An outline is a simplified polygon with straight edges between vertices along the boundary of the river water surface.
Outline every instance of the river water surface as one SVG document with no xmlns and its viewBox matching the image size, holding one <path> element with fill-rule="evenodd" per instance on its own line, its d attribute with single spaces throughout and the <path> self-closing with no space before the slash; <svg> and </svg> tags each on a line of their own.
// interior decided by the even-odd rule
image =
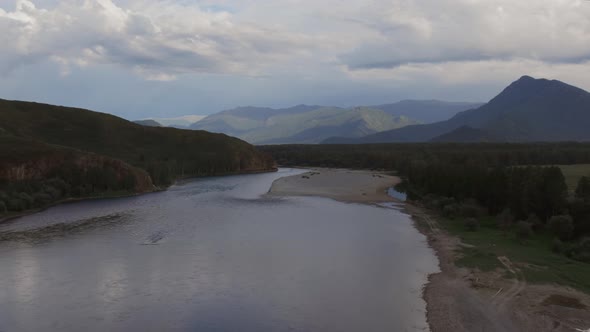
<svg viewBox="0 0 590 332">
<path fill-rule="evenodd" d="M 265 195 L 274 179 L 295 174 L 302 170 L 283 169 L 275 173 L 199 179 L 175 186 L 164 192 L 122 199 L 89 201 L 61 205 L 43 212 L 0 225 L 0 232 L 14 234 L 0 243 L 0 331 L 307 331 L 428 331 L 421 291 L 428 274 L 437 271 L 437 261 L 422 235 L 413 227 L 411 219 L 393 206 L 378 207 L 358 204 L 347 204 L 316 197 L 270 198 Z"/>
</svg>

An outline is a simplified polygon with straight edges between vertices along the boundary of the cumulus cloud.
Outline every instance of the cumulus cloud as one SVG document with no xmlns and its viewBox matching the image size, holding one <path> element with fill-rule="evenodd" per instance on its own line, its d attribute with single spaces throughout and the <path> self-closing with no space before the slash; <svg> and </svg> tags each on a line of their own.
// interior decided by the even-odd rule
<svg viewBox="0 0 590 332">
<path fill-rule="evenodd" d="M 31 73 L 43 68 L 39 81 L 59 81 L 67 86 L 84 87 L 77 82 L 87 82 L 88 89 L 100 89 L 99 71 L 116 77 L 125 96 L 145 91 L 145 86 L 165 86 L 167 96 L 177 91 L 176 100 L 196 90 L 213 97 L 221 90 L 232 103 L 258 104 L 255 100 L 291 100 L 297 96 L 299 102 L 320 102 L 338 105 L 343 101 L 363 98 L 378 90 L 384 96 L 442 98 L 449 92 L 457 99 L 475 100 L 489 97 L 495 90 L 524 74 L 564 80 L 588 89 L 590 78 L 585 75 L 590 69 L 590 1 L 582 0 L 226 0 L 20 0 L 6 4 L 11 0 L 0 0 L 0 92 L 6 98 L 6 91 L 16 91 L 13 96 L 34 99 L 45 91 L 42 85 L 27 95 L 24 91 L 30 88 Z M 58 80 L 54 69 L 59 68 L 62 78 Z M 71 97 L 56 98 L 61 102 Z"/>
<path fill-rule="evenodd" d="M 352 70 L 364 70 L 378 68 L 394 68 L 409 64 L 427 64 L 453 62 L 528 60 L 541 61 L 549 63 L 583 63 L 590 58 L 590 2 L 582 0 L 546 0 L 524 1 L 502 0 L 442 0 L 420 1 L 399 0 L 394 2 L 375 1 L 360 14 L 366 18 L 361 23 L 370 27 L 377 33 L 376 37 L 361 43 L 351 51 L 341 56 L 341 60 Z"/>
<path fill-rule="evenodd" d="M 27 0 L 18 0 L 13 11 L 0 9 L 0 29 L 4 32 L 0 38 L 1 45 L 0 68 L 8 70 L 20 65 L 50 58 L 60 65 L 65 73 L 73 66 L 85 66 L 95 64 L 117 64 L 132 68 L 141 75 L 149 79 L 171 79 L 182 73 L 215 73 L 257 75 L 267 65 L 293 57 L 309 54 L 308 49 L 319 43 L 315 37 L 284 30 L 274 29 L 253 23 L 237 23 L 232 14 L 222 11 L 204 10 L 195 5 L 184 5 L 167 2 L 144 2 L 131 8 L 124 8 L 108 0 L 62 1 L 52 9 L 39 9 L 34 3 Z"/>
</svg>

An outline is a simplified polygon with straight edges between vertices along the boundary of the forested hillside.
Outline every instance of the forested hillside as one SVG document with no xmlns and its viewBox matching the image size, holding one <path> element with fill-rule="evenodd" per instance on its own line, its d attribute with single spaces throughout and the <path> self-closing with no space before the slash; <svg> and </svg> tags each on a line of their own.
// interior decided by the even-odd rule
<svg viewBox="0 0 590 332">
<path fill-rule="evenodd" d="M 93 196 L 103 192 L 129 191 L 134 192 L 153 190 L 154 186 L 165 187 L 178 178 L 270 170 L 274 167 L 272 158 L 245 142 L 225 135 L 198 131 L 142 126 L 111 115 L 79 109 L 27 102 L 0 100 L 0 153 L 1 157 L 0 184 L 4 192 L 0 198 L 3 202 L 15 200 L 23 194 L 32 194 L 42 191 L 39 186 L 41 182 L 56 179 L 66 182 L 69 190 L 62 189 L 59 198 Z M 3 205 L 9 210 L 19 210 L 5 203 L 0 205 L 0 213 Z M 44 205 L 26 203 L 26 207 Z"/>
</svg>

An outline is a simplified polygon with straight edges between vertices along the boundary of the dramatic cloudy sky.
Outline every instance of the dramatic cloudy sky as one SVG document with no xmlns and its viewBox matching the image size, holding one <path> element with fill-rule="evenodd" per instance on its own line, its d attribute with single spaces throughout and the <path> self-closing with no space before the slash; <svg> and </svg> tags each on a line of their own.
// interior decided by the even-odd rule
<svg viewBox="0 0 590 332">
<path fill-rule="evenodd" d="M 586 0 L 211 0 L 121 0 L 22 0 L 14 1 L 0 0 L 0 98 L 32 100 L 82 107 L 113 113 L 130 119 L 208 113 L 240 105 L 285 106 L 302 103 L 346 106 L 383 103 L 407 98 L 486 101 L 522 74 L 559 79 L 590 90 L 590 1 Z"/>
</svg>

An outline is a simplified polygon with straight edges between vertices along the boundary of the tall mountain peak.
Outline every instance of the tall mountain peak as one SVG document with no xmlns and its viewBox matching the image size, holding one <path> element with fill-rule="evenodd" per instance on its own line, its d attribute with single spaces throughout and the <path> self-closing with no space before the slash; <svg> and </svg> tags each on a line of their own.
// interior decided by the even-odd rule
<svg viewBox="0 0 590 332">
<path fill-rule="evenodd" d="M 541 97 L 547 98 L 553 95 L 561 98 L 587 93 L 586 91 L 557 80 L 538 79 L 525 75 L 512 83 L 507 87 L 498 95 L 489 102 L 489 105 L 504 106 L 514 106 L 522 102 Z"/>
<path fill-rule="evenodd" d="M 530 76 L 522 76 L 507 87 L 488 103 L 478 108 L 461 112 L 449 120 L 429 124 L 410 126 L 370 135 L 356 140 L 349 140 L 345 143 L 355 143 L 420 142 L 437 139 L 466 141 L 466 137 L 472 140 L 492 138 L 496 140 L 513 142 L 534 141 L 590 141 L 590 93 L 582 89 L 557 80 L 537 79 Z M 342 143 L 337 137 L 326 141 L 330 143 Z"/>
</svg>

